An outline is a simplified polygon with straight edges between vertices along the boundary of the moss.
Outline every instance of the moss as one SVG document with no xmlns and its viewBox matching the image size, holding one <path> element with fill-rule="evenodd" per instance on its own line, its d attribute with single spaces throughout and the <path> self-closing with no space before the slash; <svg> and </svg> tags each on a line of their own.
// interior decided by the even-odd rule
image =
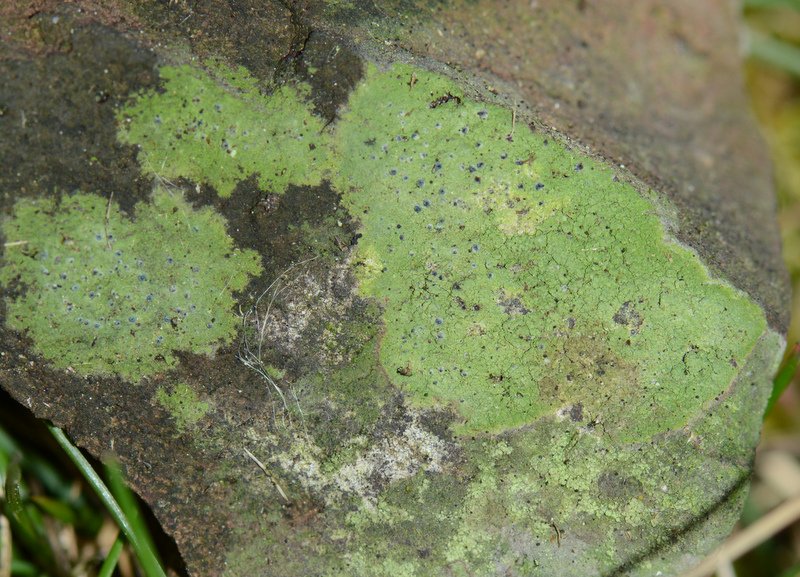
<svg viewBox="0 0 800 577">
<path fill-rule="evenodd" d="M 261 94 L 257 82 L 242 68 L 232 71 L 210 65 L 209 73 L 190 66 L 162 67 L 160 73 L 163 83 L 163 91 L 144 93 L 120 111 L 118 118 L 122 127 L 120 138 L 123 142 L 134 143 L 140 147 L 139 160 L 144 170 L 163 179 L 187 178 L 212 185 L 222 197 L 230 196 L 237 182 L 255 173 L 260 186 L 275 193 L 282 193 L 290 183 L 313 185 L 319 184 L 328 149 L 321 119 L 311 114 L 311 108 L 302 98 L 303 87 L 281 86 L 268 95 Z"/>
<path fill-rule="evenodd" d="M 177 429 L 182 433 L 192 428 L 212 409 L 209 402 L 200 400 L 192 388 L 184 383 L 177 383 L 169 393 L 163 386 L 157 389 L 155 398 L 158 403 L 168 410 L 175 422 Z"/>
<path fill-rule="evenodd" d="M 256 252 L 236 250 L 225 229 L 225 221 L 211 209 L 194 209 L 177 193 L 158 188 L 149 203 L 137 203 L 135 221 L 122 213 L 113 200 L 92 194 L 79 193 L 61 198 L 22 199 L 15 204 L 12 217 L 2 225 L 7 241 L 4 266 L 0 272 L 0 283 L 17 293 L 7 301 L 7 325 L 28 333 L 36 350 L 54 366 L 90 375 L 117 375 L 133 382 L 176 365 L 175 350 L 210 355 L 221 345 L 232 342 L 238 321 L 233 311 L 233 292 L 244 289 L 251 276 L 261 272 L 260 259 Z"/>
</svg>

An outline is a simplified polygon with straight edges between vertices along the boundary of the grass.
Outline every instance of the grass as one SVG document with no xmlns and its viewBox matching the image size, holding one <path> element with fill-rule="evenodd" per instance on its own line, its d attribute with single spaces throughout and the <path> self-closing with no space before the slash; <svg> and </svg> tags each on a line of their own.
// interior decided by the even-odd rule
<svg viewBox="0 0 800 577">
<path fill-rule="evenodd" d="M 37 441 L 32 443 L 22 441 L 19 434 L 13 435 L 0 426 L 0 577 L 110 577 L 114 575 L 121 577 L 167 577 L 137 500 L 124 482 L 120 467 L 113 461 L 106 461 L 102 477 L 59 428 L 45 425 L 55 443 L 42 442 L 41 430 L 25 437 Z M 62 453 L 52 454 L 57 446 Z"/>
</svg>

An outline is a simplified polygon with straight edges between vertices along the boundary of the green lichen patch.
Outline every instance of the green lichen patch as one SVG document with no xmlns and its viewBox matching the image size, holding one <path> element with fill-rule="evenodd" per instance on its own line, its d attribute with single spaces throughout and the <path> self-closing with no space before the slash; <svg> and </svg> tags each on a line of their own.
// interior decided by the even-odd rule
<svg viewBox="0 0 800 577">
<path fill-rule="evenodd" d="M 195 209 L 178 193 L 157 188 L 150 203 L 137 203 L 134 221 L 122 213 L 114 201 L 94 194 L 79 193 L 61 198 L 19 199 L 10 218 L 2 226 L 7 241 L 0 283 L 15 293 L 6 300 L 8 327 L 28 332 L 36 350 L 58 369 L 70 367 L 80 374 L 115 375 L 134 382 L 144 377 L 173 367 L 177 362 L 175 350 L 211 355 L 218 346 L 232 342 L 237 324 L 232 293 L 243 289 L 251 276 L 261 272 L 260 257 L 253 251 L 237 249 L 227 234 L 225 220 L 209 208 Z"/>
<path fill-rule="evenodd" d="M 319 184 L 328 149 L 321 119 L 313 115 L 310 106 L 303 99 L 303 87 L 281 86 L 269 95 L 262 95 L 256 82 L 243 67 L 231 72 L 218 67 L 208 72 L 187 65 L 161 67 L 160 73 L 164 89 L 142 93 L 117 115 L 121 126 L 119 140 L 140 146 L 139 160 L 145 171 L 163 179 L 187 178 L 212 185 L 220 196 L 229 197 L 237 183 L 255 173 L 260 186 L 275 193 L 282 193 L 288 185 Z"/>
<path fill-rule="evenodd" d="M 642 439 L 681 424 L 727 387 L 766 326 L 762 309 L 729 286 L 711 279 L 694 253 L 668 240 L 652 204 L 610 169 L 512 121 L 512 111 L 467 100 L 451 80 L 407 66 L 396 65 L 384 72 L 372 68 L 352 96 L 336 130 L 338 170 L 334 178 L 348 208 L 363 224 L 354 261 L 363 293 L 383 302 L 385 329 L 380 359 L 393 382 L 420 405 L 451 404 L 464 417 L 459 432 L 497 431 L 530 423 L 545 414 L 582 405 L 586 425 L 600 422 L 621 440 Z"/>
<path fill-rule="evenodd" d="M 170 413 L 174 420 L 177 428 L 180 432 L 187 431 L 196 425 L 211 409 L 210 403 L 199 399 L 194 390 L 185 383 L 177 383 L 169 393 L 164 387 L 159 387 L 155 396 L 156 401 Z"/>
</svg>

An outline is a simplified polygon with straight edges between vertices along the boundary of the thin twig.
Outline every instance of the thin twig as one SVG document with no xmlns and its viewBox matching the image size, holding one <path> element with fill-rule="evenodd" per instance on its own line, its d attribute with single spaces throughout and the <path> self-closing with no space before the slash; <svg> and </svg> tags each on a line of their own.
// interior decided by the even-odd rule
<svg viewBox="0 0 800 577">
<path fill-rule="evenodd" d="M 729 560 L 719 564 L 717 568 L 716 575 L 718 577 L 737 577 L 732 562 Z"/>
<path fill-rule="evenodd" d="M 247 456 L 254 461 L 254 462 L 267 476 L 273 484 L 279 493 L 286 503 L 289 503 L 290 501 L 283 490 L 274 477 L 262 462 L 245 447 L 244 451 Z"/>
<path fill-rule="evenodd" d="M 111 250 L 111 246 L 109 236 L 109 224 L 112 204 L 114 193 L 115 192 L 111 191 L 108 201 L 105 214 L 104 223 L 104 228 L 106 244 L 107 248 Z"/>
</svg>

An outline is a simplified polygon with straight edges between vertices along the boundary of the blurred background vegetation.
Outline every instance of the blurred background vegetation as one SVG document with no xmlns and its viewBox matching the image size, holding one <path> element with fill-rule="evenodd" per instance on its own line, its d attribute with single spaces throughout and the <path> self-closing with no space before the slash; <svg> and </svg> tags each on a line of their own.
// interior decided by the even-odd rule
<svg viewBox="0 0 800 577">
<path fill-rule="evenodd" d="M 118 469 L 105 467 L 105 478 L 111 493 L 122 506 L 122 521 L 97 494 L 97 487 L 86 481 L 86 469 L 59 446 L 45 424 L 21 417 L 14 401 L 0 393 L 0 576 L 49 577 L 124 577 L 164 575 L 160 569 L 142 563 L 128 543 L 138 539 L 148 542 L 152 533 L 169 576 L 181 575 L 180 561 L 173 544 L 144 513 L 139 512 L 134 499 L 121 487 Z M 800 0 L 745 0 L 743 7 L 743 46 L 747 83 L 755 112 L 773 157 L 785 258 L 793 283 L 792 324 L 789 331 L 787 359 L 796 361 L 800 353 L 794 346 L 800 339 Z M 718 577 L 800 577 L 800 455 L 800 390 L 793 366 L 784 372 L 787 389 L 766 416 L 764 434 L 757 456 L 753 488 L 734 539 L 750 536 L 748 551 L 719 557 L 706 574 L 715 571 Z M 128 521 L 136 534 L 126 539 L 119 527 Z M 781 511 L 785 513 L 780 523 L 765 524 L 764 520 Z"/>
<path fill-rule="evenodd" d="M 746 78 L 753 108 L 772 153 L 779 210 L 778 218 L 784 245 L 784 258 L 790 273 L 793 288 L 792 320 L 788 336 L 787 358 L 798 351 L 793 347 L 800 339 L 800 0 L 746 0 L 743 9 L 744 45 Z M 753 488 L 740 523 L 740 531 L 751 528 L 768 514 L 779 509 L 788 510 L 800 495 L 800 390 L 796 373 L 787 389 L 766 417 L 762 442 L 758 450 Z M 717 573 L 719 577 L 737 576 L 742 577 L 800 577 L 800 523 L 795 521 L 772 536 L 770 531 L 763 531 L 756 547 L 731 565 L 719 567 Z"/>
</svg>

